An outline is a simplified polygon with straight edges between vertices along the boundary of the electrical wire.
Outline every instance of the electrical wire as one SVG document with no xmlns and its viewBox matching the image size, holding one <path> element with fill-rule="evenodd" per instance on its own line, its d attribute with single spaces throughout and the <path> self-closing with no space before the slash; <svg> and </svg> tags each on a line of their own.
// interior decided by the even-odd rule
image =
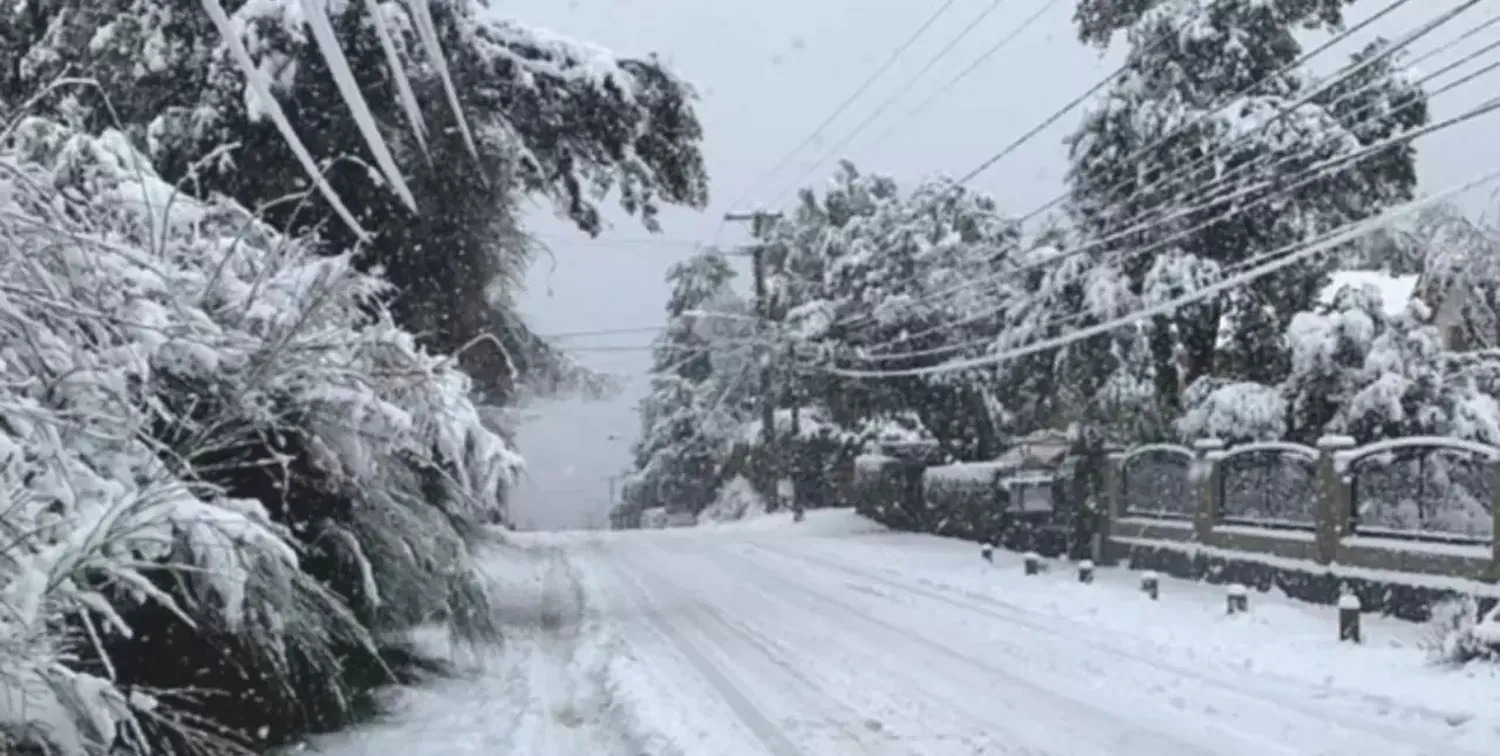
<svg viewBox="0 0 1500 756">
<path fill-rule="evenodd" d="M 1045 338 L 982 357 L 952 361 L 933 366 L 893 370 L 850 370 L 836 367 L 810 366 L 814 370 L 843 377 L 860 378 L 916 377 L 948 373 L 990 366 L 1040 352 L 1058 348 L 1129 325 L 1144 319 L 1170 313 L 1182 307 L 1249 283 L 1320 253 L 1355 240 L 1418 210 L 1500 179 L 1500 170 L 1496 170 L 1431 195 L 1404 203 L 1368 219 L 1343 225 L 1311 240 L 1286 245 L 1245 262 L 1254 263 L 1241 272 L 1160 303 L 1137 309 L 1114 318 L 1055 337 Z M 1486 113 L 1500 108 L 1500 97 L 1485 103 Z"/>
<path fill-rule="evenodd" d="M 774 207 L 780 205 L 788 194 L 794 193 L 806 179 L 820 169 L 830 159 L 837 155 L 854 139 L 907 92 L 926 74 L 972 33 L 1006 1 L 992 0 L 991 4 L 925 63 L 915 74 L 907 79 L 857 125 L 816 161 L 799 177 L 775 194 L 767 206 Z"/>
<path fill-rule="evenodd" d="M 1372 65 L 1389 57 L 1475 5 L 1480 0 L 1467 0 L 1464 3 L 1438 16 L 1354 67 L 1341 71 L 1339 76 L 1324 82 L 1281 110 L 1272 120 L 1279 119 L 1312 101 L 1315 97 Z M 1187 128 L 1198 125 L 1269 80 L 1283 75 L 1294 68 L 1290 64 L 1271 76 L 1256 82 L 1204 111 L 1122 159 L 1126 161 L 1139 159 L 1149 149 L 1158 147 Z M 1125 222 L 1132 226 L 1093 240 L 1052 260 L 1054 262 L 1094 250 L 1138 232 L 1161 220 L 1144 218 L 1158 208 L 1150 208 Z M 1297 64 L 1304 64 L 1318 54 L 1332 47 L 1332 43 L 1342 39 L 1411 0 L 1395 0 L 1375 15 L 1298 58 Z M 1023 142 L 1019 139 L 953 185 L 960 187 Z M 1134 193 L 1141 194 L 1159 188 L 1161 184 L 1184 181 L 1192 173 L 1184 171 L 1166 175 Z M 976 280 L 961 283 L 948 290 L 930 294 L 928 298 L 938 298 L 964 291 L 985 281 Z M 1039 215 L 1041 210 L 1054 205 L 1067 198 L 1066 193 L 1015 221 L 1020 224 Z M 870 315 L 837 324 L 846 328 L 858 328 Z M 1128 178 L 1106 189 L 1106 194 L 1113 194 L 1130 183 Z M 1252 136 L 1254 132 L 1247 132 L 1225 149 L 1231 149 Z M 1201 157 L 1203 161 L 1222 154 L 1216 150 Z M 1027 134 L 1039 132 L 1040 127 Z"/>
<path fill-rule="evenodd" d="M 779 161 L 756 176 L 742 193 L 728 205 L 731 210 L 741 204 L 766 179 L 776 174 L 786 167 L 795 156 L 814 143 L 821 134 L 830 126 L 882 75 L 955 4 L 956 0 L 947 0 L 939 8 L 887 57 L 885 61 L 874 71 L 798 144 L 785 154 Z"/>
<path fill-rule="evenodd" d="M 955 87 L 1027 30 L 1046 13 L 1059 4 L 1063 0 L 1048 0 L 1033 13 L 1023 20 L 1009 33 L 915 107 L 909 110 L 868 143 L 871 148 L 880 145 L 903 126 L 924 112 Z"/>
<path fill-rule="evenodd" d="M 1195 205 L 1156 217 L 1038 262 L 1003 271 L 995 275 L 972 280 L 921 298 L 917 302 L 930 304 L 979 285 L 996 283 L 999 278 L 1012 278 L 1055 265 L 1062 260 L 1102 247 L 1111 242 L 1148 230 L 1153 226 L 1179 219 L 1267 188 L 1273 188 L 1276 179 L 1265 180 L 1226 193 L 1221 190 L 1237 172 L 1232 170 L 1219 179 L 1195 190 L 1196 194 L 1209 194 L 1208 198 Z M 1475 117 L 1472 112 L 1398 135 L 1366 147 L 1357 152 L 1328 159 L 1309 167 L 1306 171 L 1317 171 L 1320 177 L 1348 162 L 1360 162 L 1381 152 Z M 1229 217 L 1283 197 L 1290 189 L 1257 200 L 1230 213 L 1220 215 L 1145 248 L 1130 252 L 1127 258 L 1158 250 L 1173 242 L 1205 229 Z M 1271 156 L 1241 166 L 1264 167 L 1263 163 L 1274 161 L 1271 170 L 1306 157 L 1324 145 L 1312 145 L 1298 153 L 1287 156 Z M 1429 94 L 1427 101 L 1499 68 L 1500 62 L 1493 62 Z M 1494 42 L 1419 80 L 1418 85 L 1446 73 L 1486 52 L 1500 47 L 1500 42 Z M 938 326 L 902 336 L 887 346 L 894 346 L 935 332 L 947 326 Z M 1356 125 L 1393 113 L 1377 113 Z M 1335 101 L 1362 94 L 1365 90 L 1356 90 Z M 1305 186 L 1310 181 L 1300 181 L 1294 188 Z M 1402 107 L 1410 107 L 1420 101 L 1414 101 Z M 967 321 L 958 321 L 947 325 L 959 325 Z"/>
</svg>

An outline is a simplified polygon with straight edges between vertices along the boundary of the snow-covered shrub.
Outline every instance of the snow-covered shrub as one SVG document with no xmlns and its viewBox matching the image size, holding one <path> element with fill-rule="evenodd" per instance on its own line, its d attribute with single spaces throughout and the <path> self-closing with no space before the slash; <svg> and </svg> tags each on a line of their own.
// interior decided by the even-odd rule
<svg viewBox="0 0 1500 756">
<path fill-rule="evenodd" d="M 1255 441 L 1278 440 L 1285 434 L 1286 403 L 1276 388 L 1249 381 L 1227 381 L 1210 377 L 1198 379 L 1185 393 L 1183 402 L 1186 412 L 1176 421 L 1177 430 L 1186 441 L 1213 438 L 1229 443 Z"/>
<path fill-rule="evenodd" d="M 767 504 L 747 478 L 737 474 L 721 487 L 714 502 L 700 513 L 699 520 L 703 522 L 722 522 L 735 521 L 765 513 Z"/>
<path fill-rule="evenodd" d="M 1500 606 L 1480 618 L 1476 601 L 1472 597 L 1464 596 L 1437 605 L 1433 609 L 1432 616 L 1425 628 L 1422 645 L 1434 663 L 1447 664 L 1462 664 L 1477 660 L 1500 660 Z"/>
<path fill-rule="evenodd" d="M 992 462 L 962 462 L 926 468 L 923 475 L 923 502 L 926 520 L 935 534 L 981 540 L 987 540 L 998 534 L 1001 522 L 1002 502 L 999 483 L 1002 467 Z"/>
<path fill-rule="evenodd" d="M 319 257 L 229 201 L 197 201 L 175 194 L 117 131 L 92 137 L 40 118 L 23 118 L 0 137 L 0 656 L 0 734 L 66 754 L 243 752 L 346 719 L 362 687 L 390 679 L 379 651 L 397 631 L 442 618 L 468 638 L 488 637 L 494 628 L 465 539 L 469 524 L 491 515 L 521 461 L 502 438 L 486 428 L 468 396 L 470 381 L 447 360 L 422 352 L 380 306 L 386 284 L 353 268 L 351 256 Z"/>
<path fill-rule="evenodd" d="M 663 529 L 668 527 L 668 515 L 667 510 L 663 507 L 653 507 L 642 510 L 640 521 L 640 527 L 644 529 Z"/>
</svg>

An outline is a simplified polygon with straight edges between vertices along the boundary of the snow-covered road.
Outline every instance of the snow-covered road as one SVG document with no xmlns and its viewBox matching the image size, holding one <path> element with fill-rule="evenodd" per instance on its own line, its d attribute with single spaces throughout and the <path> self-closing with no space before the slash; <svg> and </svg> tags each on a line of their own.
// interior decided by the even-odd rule
<svg viewBox="0 0 1500 756">
<path fill-rule="evenodd" d="M 1335 643 L 1329 611 L 1254 595 L 1251 615 L 1225 618 L 1216 588 L 1164 583 L 1162 601 L 1150 603 L 1132 589 L 1128 572 L 1104 571 L 1095 585 L 1080 585 L 1060 573 L 1026 579 L 1008 554 L 985 566 L 970 545 L 935 538 L 873 532 L 848 513 L 819 513 L 797 529 L 775 525 L 633 533 L 557 534 L 517 538 L 522 550 L 496 559 L 512 636 L 500 665 L 472 678 L 409 693 L 394 721 L 323 742 L 319 749 L 336 754 L 513 754 L 533 756 L 629 756 L 1053 754 L 1158 756 L 1162 754 L 1492 754 L 1500 752 L 1499 679 L 1491 670 L 1441 671 L 1425 666 L 1399 623 L 1376 624 L 1370 645 L 1355 649 Z"/>
</svg>

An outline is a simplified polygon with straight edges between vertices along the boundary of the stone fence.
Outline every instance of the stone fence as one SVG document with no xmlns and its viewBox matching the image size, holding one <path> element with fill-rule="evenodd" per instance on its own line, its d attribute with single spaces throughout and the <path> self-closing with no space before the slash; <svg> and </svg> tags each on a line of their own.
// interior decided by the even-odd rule
<svg viewBox="0 0 1500 756">
<path fill-rule="evenodd" d="M 1170 444 L 1147 445 L 1109 456 L 1103 485 L 1107 511 L 1099 520 L 1105 561 L 1134 558 L 1136 551 L 1175 543 L 1232 552 L 1264 554 L 1307 563 L 1493 581 L 1500 580 L 1500 513 L 1500 448 L 1446 437 L 1409 437 L 1356 446 L 1348 437 L 1325 437 L 1314 447 L 1285 442 L 1253 443 L 1227 448 L 1221 441 L 1201 440 L 1192 447 Z"/>
</svg>

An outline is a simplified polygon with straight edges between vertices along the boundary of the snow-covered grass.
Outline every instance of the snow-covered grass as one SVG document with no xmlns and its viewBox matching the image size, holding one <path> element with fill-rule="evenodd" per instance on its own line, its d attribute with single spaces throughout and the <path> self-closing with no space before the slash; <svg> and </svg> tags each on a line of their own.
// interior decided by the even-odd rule
<svg viewBox="0 0 1500 756">
<path fill-rule="evenodd" d="M 233 203 L 179 197 L 117 131 L 91 137 L 42 118 L 20 118 L 0 138 L 0 551 L 0 735 L 65 754 L 242 752 L 289 737 L 298 729 L 346 722 L 365 688 L 390 679 L 379 648 L 404 631 L 441 618 L 472 641 L 493 635 L 486 597 L 468 555 L 468 524 L 492 516 L 520 461 L 504 440 L 485 426 L 468 396 L 469 380 L 447 360 L 424 353 L 378 304 L 386 284 L 355 269 L 351 255 L 316 257 L 304 241 L 285 237 Z"/>
</svg>

